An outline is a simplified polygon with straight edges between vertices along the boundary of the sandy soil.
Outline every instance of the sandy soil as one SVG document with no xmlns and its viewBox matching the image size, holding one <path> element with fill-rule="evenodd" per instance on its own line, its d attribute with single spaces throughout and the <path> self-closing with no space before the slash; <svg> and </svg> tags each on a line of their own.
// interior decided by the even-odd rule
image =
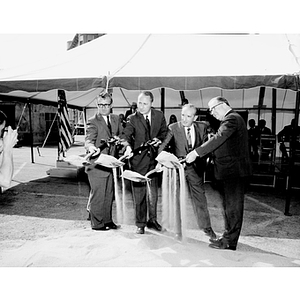
<svg viewBox="0 0 300 300">
<path fill-rule="evenodd" d="M 2 193 L 0 205 L 0 277 L 3 292 L 7 291 L 7 299 L 17 292 L 24 296 L 26 291 L 32 299 L 40 299 L 42 294 L 45 299 L 61 298 L 83 298 L 91 294 L 87 291 L 94 286 L 106 290 L 109 296 L 111 291 L 123 298 L 128 286 L 138 290 L 154 285 L 159 294 L 169 298 L 173 291 L 175 297 L 184 289 L 180 296 L 185 297 L 199 293 L 199 282 L 205 283 L 201 289 L 201 293 L 211 298 L 209 291 L 228 287 L 226 278 L 233 273 L 240 286 L 246 285 L 241 292 L 247 298 L 251 293 L 245 292 L 249 287 L 249 281 L 257 289 L 266 287 L 271 278 L 272 290 L 266 290 L 266 297 L 270 296 L 272 291 L 277 296 L 285 297 L 296 289 L 285 288 L 293 285 L 293 280 L 299 278 L 300 254 L 300 206 L 298 193 L 294 194 L 291 203 L 292 217 L 284 216 L 285 195 L 283 191 L 270 188 L 251 188 L 246 195 L 243 229 L 237 251 L 221 251 L 208 248 L 208 238 L 198 230 L 190 202 L 188 206 L 188 239 L 184 242 L 176 241 L 171 234 L 159 233 L 149 230 L 143 236 L 135 234 L 133 202 L 128 187 L 126 205 L 128 218 L 119 231 L 93 232 L 87 219 L 86 206 L 89 188 L 84 176 L 80 172 L 78 178 L 55 178 L 47 176 L 46 171 L 55 166 L 55 148 L 42 150 L 42 157 L 36 156 L 34 165 L 30 160 L 30 149 L 15 149 L 15 175 L 12 188 Z M 223 228 L 223 220 L 218 193 L 207 183 L 207 195 L 212 224 L 217 233 L 221 235 Z M 24 266 L 39 272 L 32 277 L 23 273 Z M 260 271 L 253 274 L 249 269 L 245 270 L 241 267 L 259 267 Z M 278 267 L 265 274 L 266 267 Z M 230 267 L 238 267 L 238 277 Z M 157 210 L 161 217 L 161 199 Z M 283 287 L 283 292 L 278 294 L 278 287 Z M 87 268 L 82 267 L 105 267 L 105 269 Z M 143 284 L 139 281 L 141 269 Z M 118 279 L 105 281 L 105 277 Z M 72 287 L 65 290 L 65 294 L 60 292 L 66 287 Z M 68 267 L 80 267 L 70 271 Z M 49 289 L 49 282 L 55 289 Z M 53 269 L 49 267 L 65 267 Z M 14 289 L 17 281 L 18 289 Z M 152 297 L 151 293 L 144 296 Z M 116 282 L 119 288 L 115 290 Z"/>
</svg>

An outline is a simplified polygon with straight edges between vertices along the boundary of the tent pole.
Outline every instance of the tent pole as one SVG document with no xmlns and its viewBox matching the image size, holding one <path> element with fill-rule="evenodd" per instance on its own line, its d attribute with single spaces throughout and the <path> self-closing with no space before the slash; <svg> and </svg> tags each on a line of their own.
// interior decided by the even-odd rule
<svg viewBox="0 0 300 300">
<path fill-rule="evenodd" d="M 31 157 L 32 163 L 34 163 L 34 159 L 33 146 L 33 137 L 32 122 L 32 116 L 31 103 L 28 103 L 29 113 L 29 120 L 30 136 L 31 152 Z"/>
<path fill-rule="evenodd" d="M 277 91 L 274 87 L 272 90 L 272 115 L 271 120 L 272 118 L 271 122 L 272 128 L 271 126 L 272 130 L 272 134 L 276 135 L 276 112 L 277 106 L 276 108 L 277 95 Z"/>
<path fill-rule="evenodd" d="M 265 87 L 260 87 L 259 95 L 258 110 L 258 121 L 260 120 L 261 108 L 263 105 L 265 93 Z"/>
<path fill-rule="evenodd" d="M 57 112 L 52 122 L 47 134 L 42 146 L 42 150 L 43 149 L 47 141 L 52 129 L 54 123 L 57 117 L 58 113 L 59 112 Z"/>
<path fill-rule="evenodd" d="M 183 100 L 184 102 L 185 96 L 184 91 L 179 91 L 181 99 L 181 105 L 183 105 Z"/>
<path fill-rule="evenodd" d="M 284 215 L 288 216 L 292 216 L 292 215 L 289 210 L 290 210 L 290 205 L 292 194 L 292 186 L 293 178 L 295 174 L 294 164 L 295 156 L 296 141 L 297 135 L 297 125 L 299 120 L 299 116 L 300 96 L 300 91 L 297 91 L 296 97 L 295 112 L 295 122 L 296 126 L 293 128 L 292 137 L 290 148 L 290 155 L 289 164 L 288 175 L 287 180 L 288 178 L 287 187 L 287 192 L 286 197 L 285 210 Z M 298 75 L 296 79 L 297 85 L 297 89 L 299 88 L 298 81 L 299 83 L 299 79 Z"/>
<path fill-rule="evenodd" d="M 161 88 L 161 110 L 164 114 L 165 112 L 165 88 Z"/>
<path fill-rule="evenodd" d="M 84 135 L 86 135 L 86 130 L 87 126 L 86 119 L 86 108 L 83 108 L 82 113 L 83 120 L 84 124 Z"/>
</svg>

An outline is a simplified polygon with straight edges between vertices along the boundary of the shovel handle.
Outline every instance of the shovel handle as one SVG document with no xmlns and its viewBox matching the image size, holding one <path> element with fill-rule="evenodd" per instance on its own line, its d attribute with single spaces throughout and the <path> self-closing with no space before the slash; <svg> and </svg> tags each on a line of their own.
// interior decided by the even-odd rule
<svg viewBox="0 0 300 300">
<path fill-rule="evenodd" d="M 128 158 L 129 158 L 129 155 L 125 154 L 126 155 L 121 156 L 118 160 L 122 162 L 123 161 Z"/>
<path fill-rule="evenodd" d="M 87 160 L 94 155 L 98 155 L 100 153 L 100 149 L 98 147 L 97 151 L 88 153 L 84 158 L 84 160 Z"/>
</svg>

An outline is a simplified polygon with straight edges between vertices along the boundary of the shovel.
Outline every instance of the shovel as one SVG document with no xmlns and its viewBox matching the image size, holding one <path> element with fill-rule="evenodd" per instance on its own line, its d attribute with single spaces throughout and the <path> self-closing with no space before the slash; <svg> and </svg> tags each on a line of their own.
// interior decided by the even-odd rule
<svg viewBox="0 0 300 300">
<path fill-rule="evenodd" d="M 75 166 L 80 167 L 85 166 L 91 164 L 89 160 L 90 157 L 99 155 L 101 151 L 108 147 L 109 147 L 110 144 L 117 144 L 121 141 L 116 137 L 111 137 L 105 140 L 103 138 L 99 147 L 96 152 L 90 153 L 83 157 L 79 155 L 71 155 L 63 160 Z"/>
<path fill-rule="evenodd" d="M 157 161 L 161 164 L 168 168 L 180 168 L 181 166 L 181 164 L 185 163 L 186 159 L 187 158 L 184 158 L 178 159 L 175 155 L 165 151 L 162 151 L 156 158 Z"/>
<path fill-rule="evenodd" d="M 83 156 L 77 155 L 71 155 L 65 158 L 64 161 L 69 163 L 77 167 L 82 167 L 87 165 L 90 164 L 89 158 L 95 155 L 95 156 L 99 154 L 100 153 L 100 149 L 99 148 L 96 152 L 92 152 L 87 154 L 88 155 Z"/>
</svg>

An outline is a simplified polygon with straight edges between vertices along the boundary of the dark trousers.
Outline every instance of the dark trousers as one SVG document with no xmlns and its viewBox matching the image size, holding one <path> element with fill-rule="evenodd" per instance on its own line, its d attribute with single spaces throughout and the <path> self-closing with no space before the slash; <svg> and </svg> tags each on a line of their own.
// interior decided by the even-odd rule
<svg viewBox="0 0 300 300">
<path fill-rule="evenodd" d="M 112 206 L 114 194 L 113 176 L 112 172 L 106 177 L 101 176 L 96 168 L 95 168 L 85 172 L 87 173 L 90 185 L 90 191 L 88 207 L 91 219 L 91 228 L 100 228 L 104 226 L 104 224 L 108 223 L 112 221 Z"/>
<path fill-rule="evenodd" d="M 143 182 L 132 182 L 133 197 L 135 205 L 135 210 L 136 226 L 141 227 L 145 227 L 147 220 L 147 209 L 148 207 L 149 220 L 157 220 L 157 212 L 158 190 L 158 179 L 156 175 L 151 179 L 150 184 L 150 193 L 148 190 L 147 183 Z"/>
<path fill-rule="evenodd" d="M 222 198 L 222 202 L 224 217 L 225 232 L 223 233 L 223 237 L 231 247 L 237 245 L 241 230 L 243 221 L 244 203 L 245 186 L 246 178 L 232 178 L 218 181 L 218 187 Z"/>
<path fill-rule="evenodd" d="M 188 187 L 190 195 L 193 208 L 196 218 L 199 229 L 203 229 L 206 228 L 211 227 L 210 217 L 207 205 L 207 199 L 205 195 L 203 175 L 201 176 L 195 172 L 193 166 L 187 166 L 185 172 L 186 176 L 186 180 Z"/>
</svg>

